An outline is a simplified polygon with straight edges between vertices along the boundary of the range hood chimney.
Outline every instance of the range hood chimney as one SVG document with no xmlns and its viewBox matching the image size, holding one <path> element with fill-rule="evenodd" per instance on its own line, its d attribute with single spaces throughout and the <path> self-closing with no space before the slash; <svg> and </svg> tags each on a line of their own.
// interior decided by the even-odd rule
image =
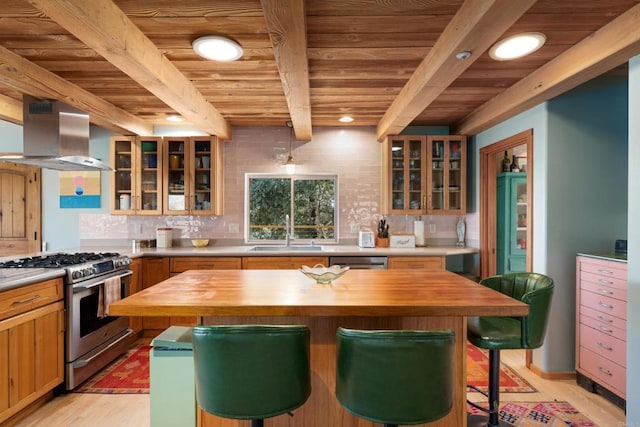
<svg viewBox="0 0 640 427">
<path fill-rule="evenodd" d="M 89 118 L 88 114 L 62 102 L 53 100 L 39 100 L 24 94 L 23 99 L 23 156 L 3 156 L 1 160 L 55 170 L 77 171 L 86 170 L 113 170 L 110 166 L 89 156 Z"/>
</svg>

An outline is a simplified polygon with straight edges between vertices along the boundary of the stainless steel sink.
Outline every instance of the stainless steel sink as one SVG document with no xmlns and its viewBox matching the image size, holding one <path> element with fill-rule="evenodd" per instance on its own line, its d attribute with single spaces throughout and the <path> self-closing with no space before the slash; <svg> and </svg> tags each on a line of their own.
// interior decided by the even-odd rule
<svg viewBox="0 0 640 427">
<path fill-rule="evenodd" d="M 289 246 L 271 245 L 263 245 L 261 246 L 255 246 L 248 250 L 253 251 L 278 252 L 286 252 L 309 251 L 322 251 L 324 250 L 323 246 L 315 245 L 293 245 Z"/>
</svg>

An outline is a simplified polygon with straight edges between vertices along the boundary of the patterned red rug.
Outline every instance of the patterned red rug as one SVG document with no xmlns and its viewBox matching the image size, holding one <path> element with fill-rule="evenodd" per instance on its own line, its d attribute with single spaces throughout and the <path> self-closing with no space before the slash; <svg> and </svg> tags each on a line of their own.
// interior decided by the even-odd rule
<svg viewBox="0 0 640 427">
<path fill-rule="evenodd" d="M 73 391 L 83 393 L 117 393 L 126 394 L 149 393 L 149 345 L 135 346 L 118 359 L 113 362 L 106 368 L 88 380 Z M 487 390 L 488 378 L 488 356 L 485 352 L 468 343 L 467 348 L 467 382 L 483 390 Z M 507 366 L 501 365 L 500 392 L 523 393 L 536 391 L 531 385 Z"/>
<path fill-rule="evenodd" d="M 582 414 L 570 404 L 564 401 L 555 401 L 551 402 L 509 402 L 501 403 L 501 407 L 499 419 L 518 427 L 534 427 L 538 426 L 553 427 L 567 426 L 576 427 L 595 427 L 596 425 Z M 467 412 L 475 414 L 481 412 L 469 405 L 467 405 Z"/>
<path fill-rule="evenodd" d="M 467 384 L 475 386 L 487 393 L 488 387 L 488 373 L 489 367 L 488 352 L 480 349 L 467 342 Z M 537 392 L 537 390 L 511 368 L 501 363 L 500 382 L 500 393 L 528 393 Z"/>
<path fill-rule="evenodd" d="M 103 370 L 86 381 L 78 388 L 74 389 L 74 392 L 85 393 L 124 394 L 140 394 L 149 392 L 149 351 L 151 346 L 146 345 L 132 347 L 128 352 L 113 362 Z"/>
</svg>

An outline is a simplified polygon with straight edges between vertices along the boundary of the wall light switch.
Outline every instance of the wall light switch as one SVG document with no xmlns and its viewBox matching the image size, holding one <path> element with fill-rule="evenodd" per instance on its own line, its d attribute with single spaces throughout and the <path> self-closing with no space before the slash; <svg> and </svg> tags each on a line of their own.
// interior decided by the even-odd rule
<svg viewBox="0 0 640 427">
<path fill-rule="evenodd" d="M 350 223 L 350 232 L 353 233 L 358 233 L 360 230 L 360 225 L 356 223 L 352 223 L 351 225 Z"/>
<path fill-rule="evenodd" d="M 430 223 L 429 226 L 429 232 L 432 233 L 436 233 L 436 224 L 434 223 Z"/>
<path fill-rule="evenodd" d="M 237 223 L 229 223 L 228 226 L 229 233 L 239 233 L 239 224 Z"/>
<path fill-rule="evenodd" d="M 137 234 L 141 234 L 142 230 L 142 224 L 139 223 L 135 223 L 133 229 L 134 227 L 134 233 Z"/>
</svg>

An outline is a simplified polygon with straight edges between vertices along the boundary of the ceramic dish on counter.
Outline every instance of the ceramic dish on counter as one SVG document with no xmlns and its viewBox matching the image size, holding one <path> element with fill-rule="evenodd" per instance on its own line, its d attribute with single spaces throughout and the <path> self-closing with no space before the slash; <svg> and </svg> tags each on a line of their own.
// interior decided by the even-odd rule
<svg viewBox="0 0 640 427">
<path fill-rule="evenodd" d="M 191 239 L 191 242 L 194 247 L 204 247 L 208 246 L 209 242 L 209 239 Z"/>
<path fill-rule="evenodd" d="M 326 267 L 320 264 L 318 264 L 313 267 L 311 267 L 304 265 L 299 270 L 308 277 L 313 279 L 319 284 L 331 284 L 333 280 L 337 279 L 343 275 L 349 270 L 349 266 L 343 267 L 338 265 L 334 265 L 330 267 Z"/>
</svg>

